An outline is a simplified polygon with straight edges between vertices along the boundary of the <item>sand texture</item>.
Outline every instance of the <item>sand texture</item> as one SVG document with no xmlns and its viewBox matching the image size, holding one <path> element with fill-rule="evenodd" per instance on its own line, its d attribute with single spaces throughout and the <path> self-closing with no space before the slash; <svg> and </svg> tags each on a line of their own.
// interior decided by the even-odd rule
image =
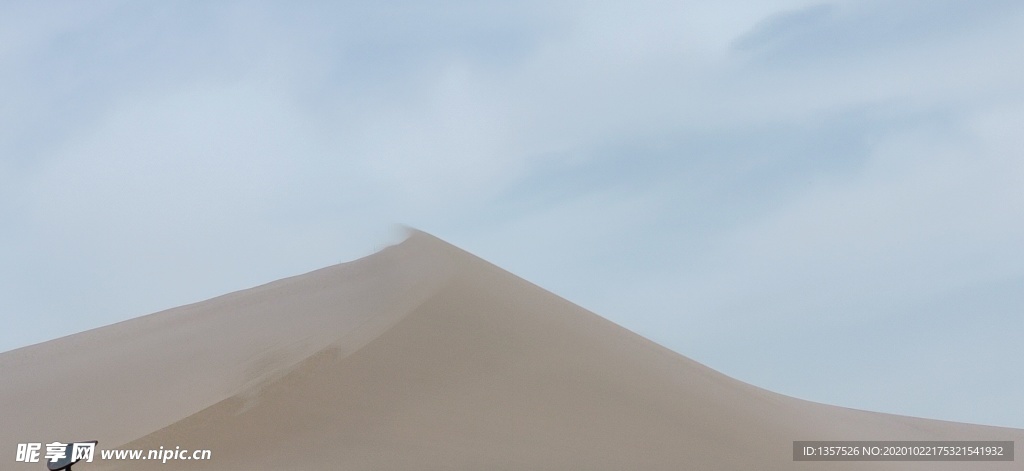
<svg viewBox="0 0 1024 471">
<path fill-rule="evenodd" d="M 1024 430 L 971 425 L 853 410 L 790 398 L 737 381 L 656 344 L 430 235 L 414 231 L 406 241 L 369 257 L 186 306 L 0 354 L 0 469 L 45 469 L 44 464 L 13 463 L 16 443 L 99 439 L 101 447 L 212 449 L 210 461 L 133 461 L 80 463 L 76 470 L 710 470 L 1022 470 L 1021 457 L 1010 463 L 792 462 L 793 440 L 1015 440 L 1020 454 Z"/>
</svg>

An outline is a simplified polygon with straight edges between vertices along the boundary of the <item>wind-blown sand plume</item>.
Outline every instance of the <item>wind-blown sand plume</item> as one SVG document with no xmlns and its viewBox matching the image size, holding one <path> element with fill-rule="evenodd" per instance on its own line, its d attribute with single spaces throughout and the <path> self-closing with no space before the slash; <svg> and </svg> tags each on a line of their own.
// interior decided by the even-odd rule
<svg viewBox="0 0 1024 471">
<path fill-rule="evenodd" d="M 1019 461 L 1007 463 L 796 463 L 792 461 L 792 440 L 1024 440 L 1024 430 L 968 425 L 851 410 L 792 399 L 736 381 L 651 342 L 431 236 L 415 231 L 405 242 L 364 259 L 0 355 L 4 423 L 0 445 L 13 452 L 16 443 L 98 438 L 102 447 L 212 449 L 212 460 L 167 462 L 126 461 L 75 465 L 77 469 L 251 470 L 366 469 L 452 470 L 791 469 L 1020 469 Z"/>
</svg>

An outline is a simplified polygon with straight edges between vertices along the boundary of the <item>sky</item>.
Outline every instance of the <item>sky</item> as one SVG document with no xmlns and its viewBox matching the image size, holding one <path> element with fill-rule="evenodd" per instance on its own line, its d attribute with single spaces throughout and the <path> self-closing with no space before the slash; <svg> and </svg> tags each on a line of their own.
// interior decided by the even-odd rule
<svg viewBox="0 0 1024 471">
<path fill-rule="evenodd" d="M 824 403 L 915 416 L 1024 428 L 1024 132 L 1024 3 L 1015 0 L 795 1 L 398 1 L 388 2 L 5 2 L 0 11 L 0 351 L 6 351 L 368 255 L 402 239 L 396 223 L 430 232 L 613 321 L 735 378 L 781 393 Z"/>
</svg>

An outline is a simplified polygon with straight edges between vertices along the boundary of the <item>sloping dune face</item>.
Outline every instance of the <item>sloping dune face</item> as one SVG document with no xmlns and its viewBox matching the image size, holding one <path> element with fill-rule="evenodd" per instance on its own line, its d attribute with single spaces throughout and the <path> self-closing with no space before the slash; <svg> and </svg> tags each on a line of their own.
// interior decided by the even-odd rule
<svg viewBox="0 0 1024 471">
<path fill-rule="evenodd" d="M 0 396 L 5 422 L 0 443 L 11 454 L 17 443 L 83 439 L 100 439 L 101 448 L 150 449 L 211 449 L 209 461 L 108 461 L 76 465 L 75 469 L 252 470 L 406 470 L 840 469 L 1020 469 L 1020 463 L 794 463 L 791 456 L 793 440 L 1024 440 L 1023 430 L 967 425 L 851 410 L 788 398 L 733 380 L 649 341 L 427 234 L 414 233 L 403 243 L 366 258 L 248 290 L 0 355 L 4 386 Z M 34 469 L 42 466 L 17 464 L 17 469 Z"/>
</svg>

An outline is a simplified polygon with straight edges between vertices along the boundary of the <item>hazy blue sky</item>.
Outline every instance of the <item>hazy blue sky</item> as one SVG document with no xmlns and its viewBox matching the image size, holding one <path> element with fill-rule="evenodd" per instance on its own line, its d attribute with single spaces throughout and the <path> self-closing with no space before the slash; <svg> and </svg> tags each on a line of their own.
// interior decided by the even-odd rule
<svg viewBox="0 0 1024 471">
<path fill-rule="evenodd" d="M 961 421 L 1024 427 L 1024 1 L 654 1 L 544 1 L 513 2 L 4 2 L 0 16 L 0 352 L 364 256 L 398 240 L 393 222 L 424 229 L 698 361 L 745 381 L 789 395 L 851 407 Z"/>
</svg>

